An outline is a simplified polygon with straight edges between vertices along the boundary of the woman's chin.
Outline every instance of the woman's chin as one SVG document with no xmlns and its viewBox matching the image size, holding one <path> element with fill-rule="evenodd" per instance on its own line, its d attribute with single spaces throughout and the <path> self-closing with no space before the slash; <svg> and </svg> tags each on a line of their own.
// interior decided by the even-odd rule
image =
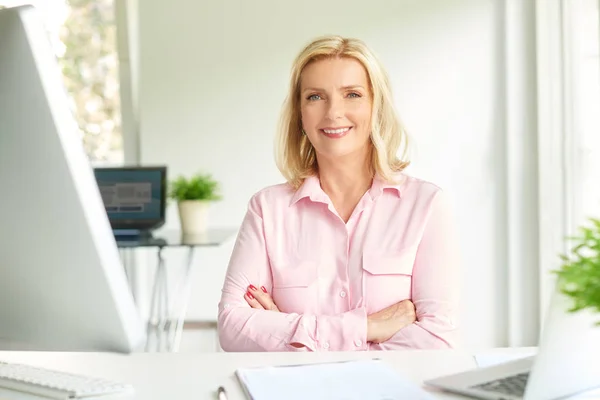
<svg viewBox="0 0 600 400">
<path fill-rule="evenodd" d="M 317 149 L 317 155 L 321 158 L 330 160 L 343 159 L 350 157 L 356 157 L 362 154 L 367 155 L 369 151 L 361 151 L 365 147 L 361 146 L 353 146 L 341 145 L 336 146 L 318 146 L 321 147 Z"/>
</svg>

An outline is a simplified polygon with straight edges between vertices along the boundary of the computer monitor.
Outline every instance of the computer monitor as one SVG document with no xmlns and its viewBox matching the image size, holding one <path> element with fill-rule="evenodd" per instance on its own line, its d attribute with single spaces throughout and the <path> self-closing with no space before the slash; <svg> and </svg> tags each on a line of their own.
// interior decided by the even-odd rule
<svg viewBox="0 0 600 400">
<path fill-rule="evenodd" d="M 165 224 L 167 167 L 163 166 L 145 166 L 143 167 L 117 167 L 95 168 L 94 172 L 111 226 L 116 234 L 141 233 L 147 233 Z"/>
<path fill-rule="evenodd" d="M 129 352 L 143 349 L 146 337 L 145 328 L 134 301 L 91 166 L 84 152 L 74 118 L 70 111 L 58 66 L 41 19 L 36 9 L 30 6 L 0 10 L 0 347 L 4 349 Z"/>
</svg>

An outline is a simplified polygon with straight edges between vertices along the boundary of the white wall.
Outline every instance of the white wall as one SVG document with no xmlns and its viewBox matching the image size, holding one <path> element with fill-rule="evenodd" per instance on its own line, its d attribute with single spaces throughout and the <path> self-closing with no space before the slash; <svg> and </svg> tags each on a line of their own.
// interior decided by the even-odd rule
<svg viewBox="0 0 600 400">
<path fill-rule="evenodd" d="M 490 0 L 370 0 L 308 0 L 297 2 L 275 0 L 173 1 L 144 0 L 139 3 L 140 44 L 140 160 L 144 163 L 167 163 L 172 177 L 201 170 L 210 172 L 222 182 L 224 200 L 213 207 L 212 226 L 236 226 L 240 223 L 251 195 L 262 187 L 282 181 L 272 159 L 273 135 L 292 59 L 307 41 L 320 34 L 334 33 L 362 38 L 379 54 L 391 75 L 398 110 L 412 136 L 416 149 L 410 171 L 447 189 L 453 195 L 463 248 L 464 260 L 463 285 L 465 342 L 472 347 L 500 346 L 507 343 L 506 275 L 507 249 L 505 102 L 503 2 Z M 232 246 L 231 240 L 224 248 L 204 250 L 198 254 L 193 300 L 189 313 L 189 319 L 214 318 L 223 276 Z M 168 215 L 170 227 L 178 227 L 176 212 L 172 207 Z M 173 250 L 170 262 L 179 257 Z"/>
</svg>

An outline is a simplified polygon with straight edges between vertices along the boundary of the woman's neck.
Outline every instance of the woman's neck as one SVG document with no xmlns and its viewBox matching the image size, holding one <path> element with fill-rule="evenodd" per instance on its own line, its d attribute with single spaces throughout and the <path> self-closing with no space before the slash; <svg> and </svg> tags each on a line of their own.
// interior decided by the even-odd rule
<svg viewBox="0 0 600 400">
<path fill-rule="evenodd" d="M 341 159 L 331 160 L 319 160 L 319 177 L 321 186 L 324 191 L 332 200 L 335 203 L 339 201 L 356 199 L 362 197 L 372 184 L 373 174 L 371 170 L 370 158 L 367 153 L 363 158 L 354 154 Z"/>
</svg>

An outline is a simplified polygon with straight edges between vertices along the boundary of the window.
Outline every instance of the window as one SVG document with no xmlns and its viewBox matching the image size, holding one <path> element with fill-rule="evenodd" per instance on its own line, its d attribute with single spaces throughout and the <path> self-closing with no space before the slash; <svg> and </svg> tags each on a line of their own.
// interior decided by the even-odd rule
<svg viewBox="0 0 600 400">
<path fill-rule="evenodd" d="M 0 0 L 0 6 L 10 7 L 25 4 L 32 4 L 39 10 L 45 22 L 45 26 L 61 69 L 73 112 L 79 127 L 79 133 L 90 161 L 95 164 L 121 164 L 124 158 L 119 85 L 119 75 L 114 0 Z"/>
</svg>

